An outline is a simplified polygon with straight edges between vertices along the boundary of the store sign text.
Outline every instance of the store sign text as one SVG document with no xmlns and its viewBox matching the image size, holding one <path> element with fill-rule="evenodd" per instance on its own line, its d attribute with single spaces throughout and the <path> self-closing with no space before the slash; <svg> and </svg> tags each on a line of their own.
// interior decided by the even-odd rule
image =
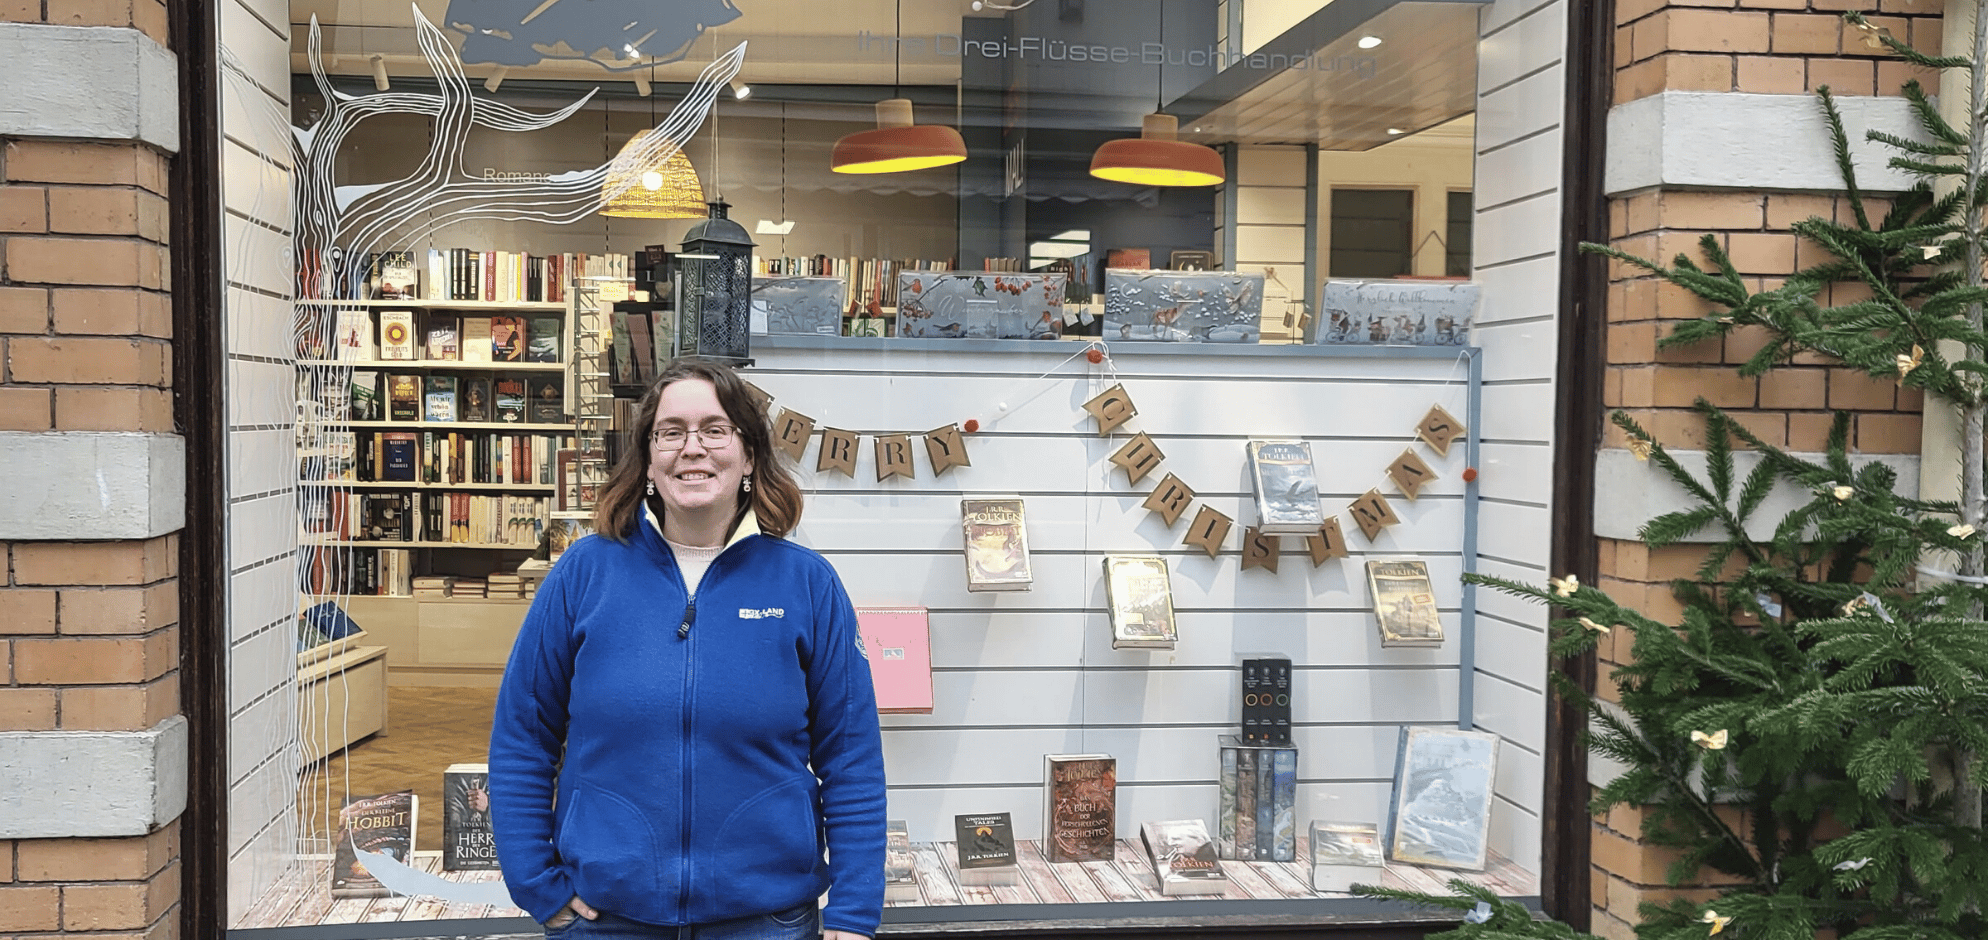
<svg viewBox="0 0 1988 940">
<path fill-rule="evenodd" d="M 972 40 L 952 33 L 939 33 L 929 41 L 929 54 L 940 57 L 1026 60 L 1205 67 L 1350 72 L 1360 79 L 1373 78 L 1379 64 L 1375 56 L 1321 56 L 1231 52 L 1212 45 L 1193 49 L 1172 48 L 1158 42 L 1143 42 L 1136 46 L 1071 43 L 1039 36 L 1023 36 L 1012 39 Z M 908 55 L 926 54 L 928 41 L 922 37 L 897 38 L 865 31 L 857 34 L 858 51 L 889 50 L 895 45 Z"/>
</svg>

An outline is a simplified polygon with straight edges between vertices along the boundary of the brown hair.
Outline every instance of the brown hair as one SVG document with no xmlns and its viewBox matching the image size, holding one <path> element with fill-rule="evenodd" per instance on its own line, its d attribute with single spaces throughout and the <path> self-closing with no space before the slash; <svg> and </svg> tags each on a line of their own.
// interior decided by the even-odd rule
<svg viewBox="0 0 1988 940">
<path fill-rule="evenodd" d="M 596 533 L 625 543 L 637 521 L 647 482 L 651 451 L 647 437 L 655 421 L 663 391 L 669 384 L 686 379 L 702 379 L 714 386 L 719 403 L 739 433 L 740 444 L 753 464 L 751 499 L 740 499 L 740 517 L 747 507 L 753 510 L 761 533 L 784 538 L 799 522 L 803 508 L 801 489 L 782 464 L 772 442 L 770 420 L 742 378 L 729 366 L 705 361 L 681 359 L 670 362 L 639 401 L 634 427 L 624 431 L 623 448 L 595 511 L 594 526 Z M 660 519 L 665 509 L 658 498 L 650 504 Z"/>
</svg>

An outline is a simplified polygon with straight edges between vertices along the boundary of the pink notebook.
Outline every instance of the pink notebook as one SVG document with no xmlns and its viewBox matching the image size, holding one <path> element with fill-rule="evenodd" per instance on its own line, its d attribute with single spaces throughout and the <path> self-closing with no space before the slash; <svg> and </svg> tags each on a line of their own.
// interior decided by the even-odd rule
<svg viewBox="0 0 1988 940">
<path fill-rule="evenodd" d="M 927 610 L 921 607 L 903 608 L 856 607 L 859 630 L 871 669 L 879 711 L 888 714 L 930 714 L 933 710 L 929 637 Z"/>
</svg>

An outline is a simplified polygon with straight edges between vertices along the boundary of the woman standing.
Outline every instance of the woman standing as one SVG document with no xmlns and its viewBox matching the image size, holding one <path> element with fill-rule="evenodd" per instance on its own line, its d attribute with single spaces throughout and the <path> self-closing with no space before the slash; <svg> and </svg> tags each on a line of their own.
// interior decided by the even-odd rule
<svg viewBox="0 0 1988 940">
<path fill-rule="evenodd" d="M 637 408 L 643 446 L 630 446 L 613 471 L 594 519 L 597 536 L 574 542 L 542 584 L 521 629 L 500 687 L 490 747 L 490 780 L 497 851 L 512 898 L 552 935 L 770 939 L 873 936 L 880 920 L 886 834 L 883 764 L 873 690 L 850 601 L 833 569 L 816 553 L 785 540 L 803 510 L 799 488 L 775 459 L 768 422 L 734 371 L 709 363 L 677 362 L 665 370 Z"/>
</svg>

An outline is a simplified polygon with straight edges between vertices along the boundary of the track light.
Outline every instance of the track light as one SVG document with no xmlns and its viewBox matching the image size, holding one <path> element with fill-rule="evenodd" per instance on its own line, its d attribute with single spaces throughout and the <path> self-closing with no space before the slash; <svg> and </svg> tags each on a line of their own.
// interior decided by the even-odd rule
<svg viewBox="0 0 1988 940">
<path fill-rule="evenodd" d="M 650 97 L 652 90 L 651 82 L 645 77 L 639 74 L 635 74 L 633 79 L 638 95 L 645 98 Z"/>
<path fill-rule="evenodd" d="M 372 72 L 376 89 L 383 92 L 390 90 L 390 83 L 384 60 L 384 55 L 376 54 L 371 56 Z"/>
<path fill-rule="evenodd" d="M 729 85 L 736 100 L 743 100 L 748 98 L 752 95 L 752 90 L 751 86 L 733 78 Z"/>
<path fill-rule="evenodd" d="M 489 93 L 496 93 L 509 72 L 509 66 L 498 66 L 485 81 L 484 86 Z"/>
</svg>

